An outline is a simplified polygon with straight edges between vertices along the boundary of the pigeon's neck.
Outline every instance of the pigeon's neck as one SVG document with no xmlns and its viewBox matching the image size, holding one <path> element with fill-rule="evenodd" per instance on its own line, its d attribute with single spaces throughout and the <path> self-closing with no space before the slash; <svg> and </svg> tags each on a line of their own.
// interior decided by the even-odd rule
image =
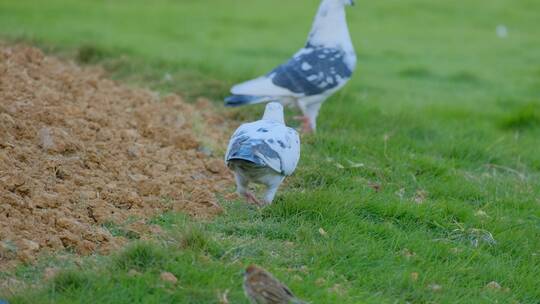
<svg viewBox="0 0 540 304">
<path fill-rule="evenodd" d="M 315 47 L 319 46 L 324 47 L 340 48 L 346 52 L 350 52 L 354 53 L 346 20 L 345 7 L 341 1 L 329 0 L 323 0 L 320 5 L 307 41 L 307 46 Z"/>
<path fill-rule="evenodd" d="M 284 117 L 283 112 L 275 111 L 265 111 L 264 115 L 263 115 L 262 119 L 267 121 L 276 122 L 284 124 Z"/>
</svg>

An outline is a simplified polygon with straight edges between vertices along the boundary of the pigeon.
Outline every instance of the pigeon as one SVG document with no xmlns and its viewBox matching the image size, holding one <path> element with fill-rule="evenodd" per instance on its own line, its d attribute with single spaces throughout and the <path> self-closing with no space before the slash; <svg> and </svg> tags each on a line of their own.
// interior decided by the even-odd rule
<svg viewBox="0 0 540 304">
<path fill-rule="evenodd" d="M 280 282 L 264 269 L 252 264 L 247 267 L 244 276 L 244 282 L 243 286 L 246 297 L 254 304 L 303 304 L 307 303 L 296 298 L 289 288 Z"/>
<path fill-rule="evenodd" d="M 354 5 L 353 0 L 322 0 L 307 40 L 305 46 L 286 62 L 280 65 L 264 76 L 259 77 L 233 86 L 231 90 L 232 96 L 225 98 L 225 106 L 238 106 L 273 101 L 278 97 L 284 105 L 296 105 L 304 115 L 295 118 L 303 122 L 303 131 L 308 132 L 315 131 L 318 113 L 323 102 L 347 83 L 356 67 L 356 54 L 350 36 L 346 20 L 345 5 Z"/>
<path fill-rule="evenodd" d="M 231 137 L 225 157 L 226 164 L 234 173 L 236 181 L 238 194 L 246 198 L 248 202 L 261 206 L 271 204 L 278 188 L 286 176 L 292 175 L 297 165 L 300 157 L 300 141 L 298 132 L 286 126 L 284 122 L 283 106 L 278 102 L 270 102 L 266 106 L 262 119 L 254 122 L 242 124 Z M 261 202 L 249 191 L 248 186 L 250 182 L 266 185 L 267 189 Z"/>
</svg>

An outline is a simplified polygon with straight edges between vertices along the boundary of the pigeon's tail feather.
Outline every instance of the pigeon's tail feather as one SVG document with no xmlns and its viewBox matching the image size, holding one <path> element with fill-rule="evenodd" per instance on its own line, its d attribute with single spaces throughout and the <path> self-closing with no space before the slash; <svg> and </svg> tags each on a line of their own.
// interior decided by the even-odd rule
<svg viewBox="0 0 540 304">
<path fill-rule="evenodd" d="M 254 147 L 248 143 L 246 144 L 242 144 L 234 148 L 237 148 L 229 153 L 227 161 L 233 161 L 238 160 L 251 163 L 253 166 L 262 167 L 266 164 L 255 154 Z"/>
<path fill-rule="evenodd" d="M 275 98 L 268 96 L 264 96 L 244 95 L 233 95 L 226 98 L 225 99 L 225 105 L 231 107 L 238 106 L 261 103 L 273 101 L 275 100 Z"/>
</svg>

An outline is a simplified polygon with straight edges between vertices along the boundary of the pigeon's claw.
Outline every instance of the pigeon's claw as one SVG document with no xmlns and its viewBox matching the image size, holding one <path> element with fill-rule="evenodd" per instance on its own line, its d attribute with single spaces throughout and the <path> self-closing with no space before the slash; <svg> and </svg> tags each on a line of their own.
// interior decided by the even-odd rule
<svg viewBox="0 0 540 304">
<path fill-rule="evenodd" d="M 259 207 L 264 205 L 254 194 L 250 192 L 246 192 L 245 195 L 245 197 L 248 203 L 253 204 L 259 206 Z"/>
</svg>

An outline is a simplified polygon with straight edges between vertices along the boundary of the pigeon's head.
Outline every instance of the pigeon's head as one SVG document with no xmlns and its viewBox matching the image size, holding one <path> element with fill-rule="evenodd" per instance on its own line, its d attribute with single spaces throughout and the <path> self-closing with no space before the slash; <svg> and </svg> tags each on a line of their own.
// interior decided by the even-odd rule
<svg viewBox="0 0 540 304">
<path fill-rule="evenodd" d="M 277 122 L 284 123 L 284 121 L 283 106 L 278 102 L 271 102 L 267 103 L 263 117 L 264 120 L 276 121 Z"/>
<path fill-rule="evenodd" d="M 329 1 L 331 3 L 333 2 L 335 6 L 335 4 L 343 6 L 354 6 L 355 2 L 354 0 L 326 0 Z"/>
</svg>

